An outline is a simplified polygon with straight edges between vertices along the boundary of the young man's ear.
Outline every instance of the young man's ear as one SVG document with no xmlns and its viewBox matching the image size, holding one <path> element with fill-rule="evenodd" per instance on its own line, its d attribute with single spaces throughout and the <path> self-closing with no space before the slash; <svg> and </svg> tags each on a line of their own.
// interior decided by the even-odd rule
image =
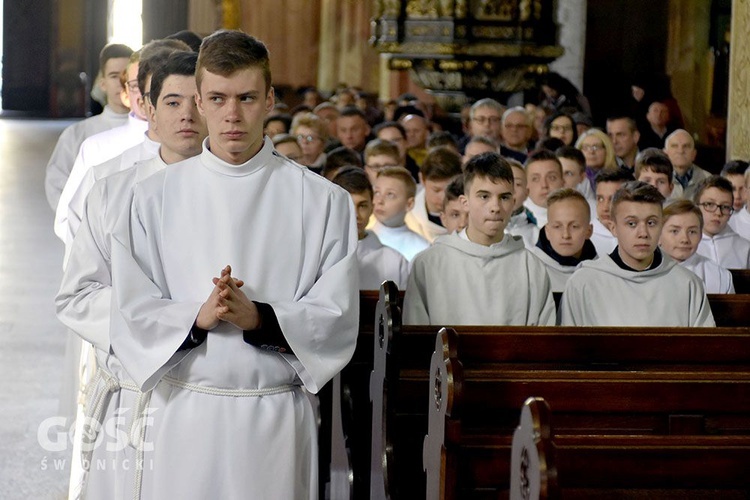
<svg viewBox="0 0 750 500">
<path fill-rule="evenodd" d="M 414 206 L 415 202 L 415 197 L 409 197 L 407 200 L 407 212 L 412 210 Z"/>
<path fill-rule="evenodd" d="M 463 208 L 468 212 L 469 209 L 468 204 L 468 198 L 465 194 L 461 194 L 458 198 Z"/>
<path fill-rule="evenodd" d="M 205 117 L 205 113 L 203 107 L 203 102 L 199 91 L 196 91 L 195 95 L 195 99 L 196 105 L 200 115 L 204 117 Z"/>
<path fill-rule="evenodd" d="M 270 113 L 273 109 L 275 105 L 275 91 L 273 87 L 271 87 L 267 95 L 266 100 L 266 113 Z"/>
<path fill-rule="evenodd" d="M 586 238 L 586 239 L 590 239 L 593 234 L 593 225 L 591 224 L 589 224 L 587 229 Z"/>
</svg>

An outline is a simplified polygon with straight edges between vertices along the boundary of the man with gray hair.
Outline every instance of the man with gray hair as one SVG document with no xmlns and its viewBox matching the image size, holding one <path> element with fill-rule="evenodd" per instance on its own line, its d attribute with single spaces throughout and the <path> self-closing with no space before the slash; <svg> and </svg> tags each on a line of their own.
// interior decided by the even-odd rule
<svg viewBox="0 0 750 500">
<path fill-rule="evenodd" d="M 682 186 L 683 190 L 683 197 L 687 199 L 692 199 L 700 182 L 712 175 L 709 172 L 694 164 L 696 153 L 695 144 L 691 135 L 685 129 L 679 129 L 666 136 L 664 150 L 672 163 L 674 170 L 674 181 Z"/>
<path fill-rule="evenodd" d="M 502 116 L 501 137 L 501 155 L 518 160 L 522 163 L 526 161 L 528 150 L 528 141 L 530 140 L 532 131 L 532 123 L 531 118 L 524 108 L 519 106 L 511 108 L 504 112 Z"/>
</svg>

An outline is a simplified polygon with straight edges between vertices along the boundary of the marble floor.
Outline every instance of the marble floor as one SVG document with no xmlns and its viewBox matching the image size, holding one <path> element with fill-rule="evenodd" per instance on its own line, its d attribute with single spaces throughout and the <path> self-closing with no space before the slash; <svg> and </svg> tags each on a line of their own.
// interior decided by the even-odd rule
<svg viewBox="0 0 750 500">
<path fill-rule="evenodd" d="M 53 234 L 53 213 L 46 201 L 43 184 L 46 163 L 60 133 L 71 122 L 0 117 L 0 381 L 0 497 L 4 500 L 59 500 L 66 498 L 70 448 L 66 434 L 69 424 L 62 421 L 58 405 L 61 384 L 66 330 L 55 318 L 53 299 L 60 282 L 63 245 Z"/>
</svg>

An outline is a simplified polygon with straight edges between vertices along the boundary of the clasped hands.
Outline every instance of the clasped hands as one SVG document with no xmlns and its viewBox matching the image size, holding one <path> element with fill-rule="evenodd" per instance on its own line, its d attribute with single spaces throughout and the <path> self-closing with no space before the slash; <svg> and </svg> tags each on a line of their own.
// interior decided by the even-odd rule
<svg viewBox="0 0 750 500">
<path fill-rule="evenodd" d="M 239 288 L 244 285 L 244 281 L 231 277 L 231 266 L 227 265 L 221 272 L 220 277 L 215 277 L 211 280 L 215 286 L 208 298 L 200 308 L 195 325 L 204 330 L 212 330 L 222 321 L 226 321 L 243 330 L 255 330 L 261 326 L 261 319 L 257 307 Z"/>
</svg>

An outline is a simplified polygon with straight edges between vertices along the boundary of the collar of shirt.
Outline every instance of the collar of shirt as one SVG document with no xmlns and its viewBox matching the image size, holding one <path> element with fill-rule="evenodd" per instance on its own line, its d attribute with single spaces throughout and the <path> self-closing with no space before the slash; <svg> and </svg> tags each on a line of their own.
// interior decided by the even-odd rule
<svg viewBox="0 0 750 500">
<path fill-rule="evenodd" d="M 581 261 L 594 259 L 597 255 L 596 250 L 592 242 L 588 239 L 585 240 L 582 250 L 580 258 L 577 258 L 573 256 L 563 256 L 556 252 L 552 246 L 546 235 L 546 232 L 543 227 L 539 232 L 539 238 L 535 246 L 538 247 L 559 264 L 563 266 L 577 266 Z"/>
<path fill-rule="evenodd" d="M 685 174 L 681 176 L 674 170 L 674 179 L 684 188 L 686 188 L 693 176 L 693 166 L 691 165 L 688 169 Z"/>
<path fill-rule="evenodd" d="M 648 268 L 641 270 L 637 270 L 631 267 L 624 263 L 619 254 L 619 244 L 609 256 L 621 269 L 634 272 L 641 272 L 657 268 L 662 262 L 662 256 L 659 248 L 656 247 L 653 260 L 651 264 Z"/>
</svg>

